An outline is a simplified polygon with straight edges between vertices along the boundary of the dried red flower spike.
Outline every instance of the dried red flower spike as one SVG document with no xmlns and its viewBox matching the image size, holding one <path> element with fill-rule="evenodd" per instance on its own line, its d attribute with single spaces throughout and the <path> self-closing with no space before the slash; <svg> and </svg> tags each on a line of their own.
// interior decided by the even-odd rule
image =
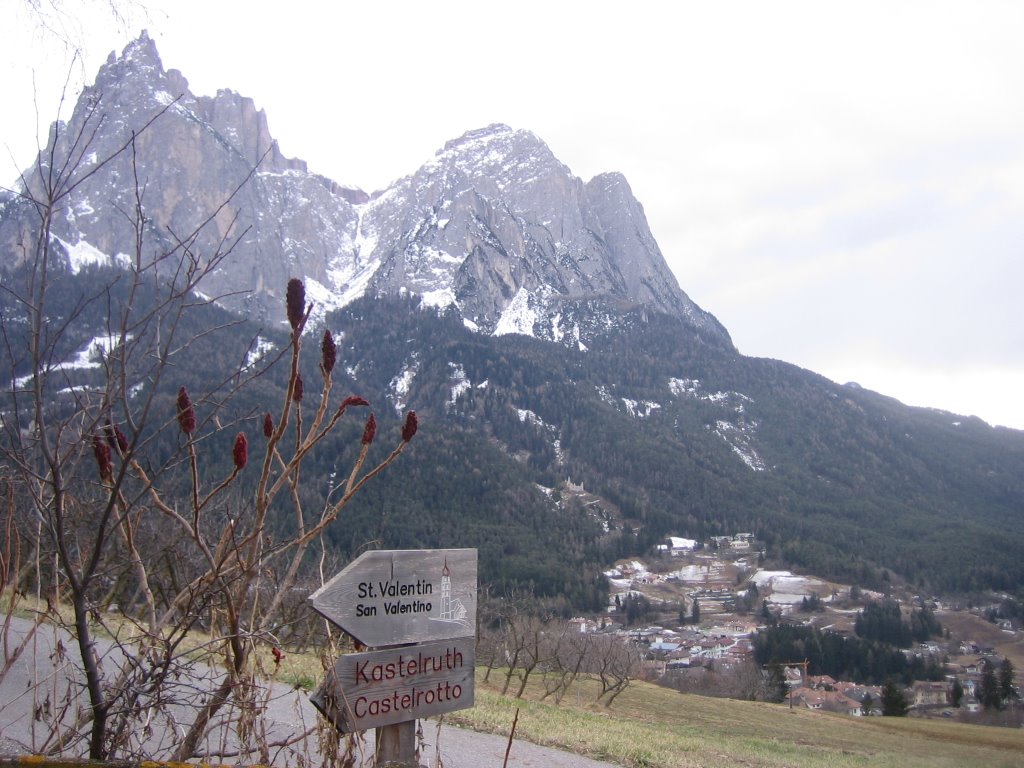
<svg viewBox="0 0 1024 768">
<path fill-rule="evenodd" d="M 116 449 L 119 455 L 123 456 L 127 453 L 129 445 L 126 437 L 122 431 L 108 419 L 104 426 L 104 434 L 108 444 L 112 451 Z"/>
<path fill-rule="evenodd" d="M 266 413 L 263 420 L 263 434 L 268 439 L 272 436 L 274 429 L 273 417 L 270 413 Z"/>
<path fill-rule="evenodd" d="M 304 383 L 301 374 L 297 374 L 293 390 L 293 400 L 296 402 L 302 402 L 304 391 Z"/>
<path fill-rule="evenodd" d="M 286 296 L 286 300 L 287 318 L 293 330 L 297 329 L 303 318 L 305 311 L 305 290 L 303 282 L 297 278 L 293 278 L 288 281 Z"/>
<path fill-rule="evenodd" d="M 409 411 L 406 416 L 405 422 L 402 431 L 402 438 L 404 442 L 409 442 L 417 432 L 418 428 L 418 418 L 415 411 Z"/>
<path fill-rule="evenodd" d="M 92 440 L 92 445 L 99 473 L 101 480 L 106 480 L 112 477 L 111 449 L 107 442 L 98 434 L 94 434 Z"/>
<path fill-rule="evenodd" d="M 248 448 L 247 439 L 244 433 L 239 432 L 235 439 L 233 450 L 233 459 L 235 467 L 239 470 L 243 469 L 246 465 L 248 460 Z"/>
<path fill-rule="evenodd" d="M 365 398 L 358 396 L 347 396 L 338 409 L 343 410 L 350 406 L 369 406 L 369 402 Z"/>
<path fill-rule="evenodd" d="M 123 456 L 127 454 L 129 447 L 128 439 L 121 429 L 115 425 L 114 430 L 116 443 L 121 456 Z"/>
<path fill-rule="evenodd" d="M 325 329 L 323 336 L 321 349 L 322 353 L 322 359 L 321 363 L 324 370 L 327 374 L 331 373 L 335 367 L 337 350 L 333 337 L 329 329 Z"/>
<path fill-rule="evenodd" d="M 368 445 L 372 443 L 374 439 L 376 430 L 376 422 L 374 414 L 371 413 L 365 424 L 364 431 L 361 441 L 362 445 Z"/>
<path fill-rule="evenodd" d="M 196 419 L 194 409 L 188 393 L 185 387 L 181 387 L 177 398 L 178 416 L 178 420 L 181 431 L 187 435 L 191 434 L 196 428 Z"/>
</svg>

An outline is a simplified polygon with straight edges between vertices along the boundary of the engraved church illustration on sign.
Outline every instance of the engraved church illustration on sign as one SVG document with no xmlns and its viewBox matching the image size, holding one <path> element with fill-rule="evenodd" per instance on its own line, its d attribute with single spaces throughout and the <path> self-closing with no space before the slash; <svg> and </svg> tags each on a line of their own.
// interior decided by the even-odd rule
<svg viewBox="0 0 1024 768">
<path fill-rule="evenodd" d="M 459 622 L 464 621 L 467 615 L 467 611 L 461 599 L 451 597 L 451 572 L 446 558 L 443 565 L 440 589 L 440 615 L 438 621 Z"/>
</svg>

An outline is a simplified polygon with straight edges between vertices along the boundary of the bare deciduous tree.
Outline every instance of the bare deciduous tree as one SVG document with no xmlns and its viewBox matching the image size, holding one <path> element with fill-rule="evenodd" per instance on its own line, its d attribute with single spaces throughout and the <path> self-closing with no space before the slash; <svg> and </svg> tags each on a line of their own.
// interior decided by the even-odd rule
<svg viewBox="0 0 1024 768">
<path fill-rule="evenodd" d="M 591 651 L 594 634 L 579 631 L 569 622 L 561 622 L 557 630 L 550 633 L 548 637 L 550 648 L 546 656 L 547 663 L 544 673 L 544 683 L 545 691 L 541 700 L 554 695 L 555 702 L 560 703 L 565 695 L 584 669 Z"/>
<path fill-rule="evenodd" d="M 613 634 L 582 632 L 571 623 L 531 611 L 528 602 L 509 598 L 490 608 L 491 620 L 482 626 L 478 643 L 478 658 L 483 658 L 487 667 L 486 682 L 492 669 L 503 668 L 502 695 L 508 695 L 514 679 L 520 682 L 514 694 L 518 699 L 524 695 L 530 678 L 540 672 L 544 689 L 541 700 L 553 696 L 558 703 L 579 678 L 596 679 L 600 685 L 597 699 L 609 707 L 640 672 L 641 656 L 636 644 L 628 638 Z"/>
<path fill-rule="evenodd" d="M 605 706 L 610 707 L 616 697 L 621 694 L 638 675 L 640 667 L 640 654 L 635 644 L 628 639 L 611 635 L 600 635 L 595 638 L 587 671 L 597 676 L 601 686 L 598 701 L 603 700 Z"/>
<path fill-rule="evenodd" d="M 37 747 L 54 754 L 85 753 L 95 759 L 164 756 L 176 760 L 230 755 L 265 762 L 276 743 L 259 721 L 270 692 L 257 650 L 277 646 L 276 630 L 311 549 L 363 485 L 398 458 L 417 430 L 416 415 L 410 411 L 393 450 L 380 456 L 375 450 L 376 422 L 372 413 L 364 424 L 359 453 L 346 476 L 322 497 L 304 491 L 301 465 L 351 411 L 370 404 L 360 396 L 337 397 L 332 393 L 337 350 L 329 330 L 320 339 L 319 395 L 307 399 L 300 366 L 310 311 L 301 281 L 291 280 L 287 292 L 288 341 L 276 357 L 247 362 L 198 393 L 172 381 L 189 369 L 204 344 L 231 333 L 234 321 L 217 321 L 196 331 L 196 317 L 208 317 L 217 299 L 198 292 L 205 278 L 224 263 L 243 234 L 230 225 L 212 254 L 195 252 L 199 233 L 227 211 L 228 199 L 189 233 L 170 233 L 174 246 L 147 256 L 146 186 L 135 172 L 134 208 L 120 212 L 136 243 L 129 263 L 103 273 L 71 301 L 53 226 L 75 191 L 108 164 L 127 157 L 134 173 L 136 138 L 163 113 L 127 135 L 119 150 L 97 162 L 85 163 L 103 115 L 87 113 L 75 135 L 63 136 L 60 122 L 32 172 L 23 176 L 17 199 L 34 212 L 34 221 L 20 236 L 19 281 L 5 280 L 0 332 L 14 376 L 0 426 L 0 467 L 10 501 L 32 511 L 19 530 L 10 527 L 1 571 L 5 580 L 17 572 L 17 545 L 35 529 L 36 581 L 49 601 L 45 619 L 66 626 L 75 641 L 88 704 L 50 707 L 49 732 Z M 233 397 L 279 362 L 287 366 L 286 384 L 275 413 L 238 413 L 229 407 Z M 87 351 L 94 361 L 86 372 L 68 365 L 79 322 L 99 309 L 106 313 L 106 331 Z M 287 514 L 287 536 L 271 530 L 271 523 Z"/>
</svg>

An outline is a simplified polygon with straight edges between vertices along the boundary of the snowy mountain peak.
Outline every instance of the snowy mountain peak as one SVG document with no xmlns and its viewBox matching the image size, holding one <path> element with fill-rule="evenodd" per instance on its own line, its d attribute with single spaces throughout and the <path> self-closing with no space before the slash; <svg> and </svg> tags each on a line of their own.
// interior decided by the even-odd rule
<svg viewBox="0 0 1024 768">
<path fill-rule="evenodd" d="M 487 127 L 470 131 L 457 138 L 446 143 L 443 149 L 437 152 L 433 163 L 428 163 L 422 170 L 431 170 L 439 166 L 450 172 L 454 170 L 476 177 L 491 176 L 500 184 L 518 177 L 522 178 L 527 165 L 536 170 L 553 165 L 560 171 L 568 174 L 568 170 L 558 162 L 545 144 L 531 132 L 523 130 L 514 130 L 505 124 L 493 124 Z"/>
<path fill-rule="evenodd" d="M 439 156 L 450 153 L 471 152 L 480 154 L 483 149 L 491 145 L 501 142 L 509 142 L 516 132 L 506 124 L 495 123 L 488 126 L 468 131 L 458 138 L 452 139 L 445 143 L 444 147 L 435 154 Z"/>
<path fill-rule="evenodd" d="M 456 308 L 469 328 L 486 333 L 522 333 L 584 346 L 588 332 L 610 322 L 593 323 L 584 316 L 597 300 L 609 317 L 622 308 L 640 307 L 681 317 L 704 340 L 732 348 L 726 330 L 682 293 L 651 234 L 642 209 L 621 174 L 602 174 L 584 185 L 535 134 L 499 123 L 476 129 L 450 141 L 417 171 L 371 197 L 309 172 L 303 161 L 283 157 L 270 133 L 266 116 L 249 98 L 224 88 L 213 97 L 194 96 L 180 72 L 164 69 L 154 42 L 144 33 L 102 67 L 94 84 L 83 93 L 65 135 L 72 137 L 62 151 L 73 152 L 74 138 L 96 132 L 91 156 L 72 159 L 87 164 L 111 155 L 137 132 L 132 169 L 127 152 L 75 191 L 54 235 L 73 250 L 90 253 L 90 261 L 117 265 L 134 252 L 134 233 L 117 210 L 132 210 L 134 190 L 125 187 L 132 178 L 146 179 L 147 252 L 167 252 L 178 246 L 174 239 L 207 220 L 191 246 L 196 253 L 212 254 L 229 242 L 232 251 L 206 282 L 205 290 L 230 308 L 280 323 L 279 297 L 290 276 L 302 277 L 318 306 L 318 317 L 363 296 L 416 294 L 426 306 Z M 6 211 L 0 221 L 0 244 L 16 236 Z"/>
<path fill-rule="evenodd" d="M 145 75 L 156 71 L 163 72 L 163 66 L 154 41 L 150 37 L 147 30 L 142 30 L 139 37 L 127 44 L 118 58 L 112 50 L 97 79 L 101 79 L 105 70 L 114 67 L 120 67 L 123 74 Z"/>
<path fill-rule="evenodd" d="M 620 306 L 640 305 L 682 317 L 706 338 L 731 346 L 727 333 L 716 321 L 693 304 L 679 288 L 649 230 L 643 211 L 621 173 L 602 174 L 586 185 L 555 157 L 546 144 L 531 132 L 496 124 L 470 131 L 449 142 L 415 173 L 400 180 L 365 213 L 362 220 L 375 245 L 374 257 L 382 265 L 369 288 L 379 294 L 408 291 L 423 296 L 427 305 L 456 307 L 470 328 L 490 333 L 520 333 L 577 344 L 580 326 L 561 327 L 570 313 L 564 307 L 600 296 Z"/>
</svg>

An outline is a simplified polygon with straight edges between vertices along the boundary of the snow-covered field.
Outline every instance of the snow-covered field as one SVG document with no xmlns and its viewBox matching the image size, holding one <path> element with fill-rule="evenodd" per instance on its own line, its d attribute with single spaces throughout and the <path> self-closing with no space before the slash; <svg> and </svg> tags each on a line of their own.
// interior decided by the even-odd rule
<svg viewBox="0 0 1024 768">
<path fill-rule="evenodd" d="M 825 600 L 829 599 L 829 587 L 824 581 L 811 577 L 797 576 L 788 571 L 774 571 L 760 570 L 752 577 L 761 595 L 770 602 L 782 605 L 788 605 L 801 603 L 803 599 L 813 594 L 817 594 Z"/>
<path fill-rule="evenodd" d="M 698 556 L 672 572 L 653 573 L 641 560 L 626 561 L 605 572 L 613 594 L 642 590 L 644 585 L 669 585 L 676 581 L 676 588 L 687 594 L 706 589 L 744 591 L 736 582 L 736 574 L 746 570 L 744 561 L 730 562 L 711 556 Z M 838 587 L 816 577 L 795 575 L 791 571 L 777 570 L 757 570 L 750 579 L 757 585 L 759 600 L 765 600 L 770 604 L 783 607 L 786 613 L 793 606 L 799 606 L 805 598 L 816 595 L 824 602 L 830 602 L 835 591 Z M 734 572 L 736 566 L 740 571 Z"/>
<path fill-rule="evenodd" d="M 703 563 L 691 564 L 669 574 L 669 576 L 688 583 L 701 583 L 709 581 L 717 581 L 721 579 L 723 570 L 725 564 L 717 561 L 709 560 Z"/>
</svg>

